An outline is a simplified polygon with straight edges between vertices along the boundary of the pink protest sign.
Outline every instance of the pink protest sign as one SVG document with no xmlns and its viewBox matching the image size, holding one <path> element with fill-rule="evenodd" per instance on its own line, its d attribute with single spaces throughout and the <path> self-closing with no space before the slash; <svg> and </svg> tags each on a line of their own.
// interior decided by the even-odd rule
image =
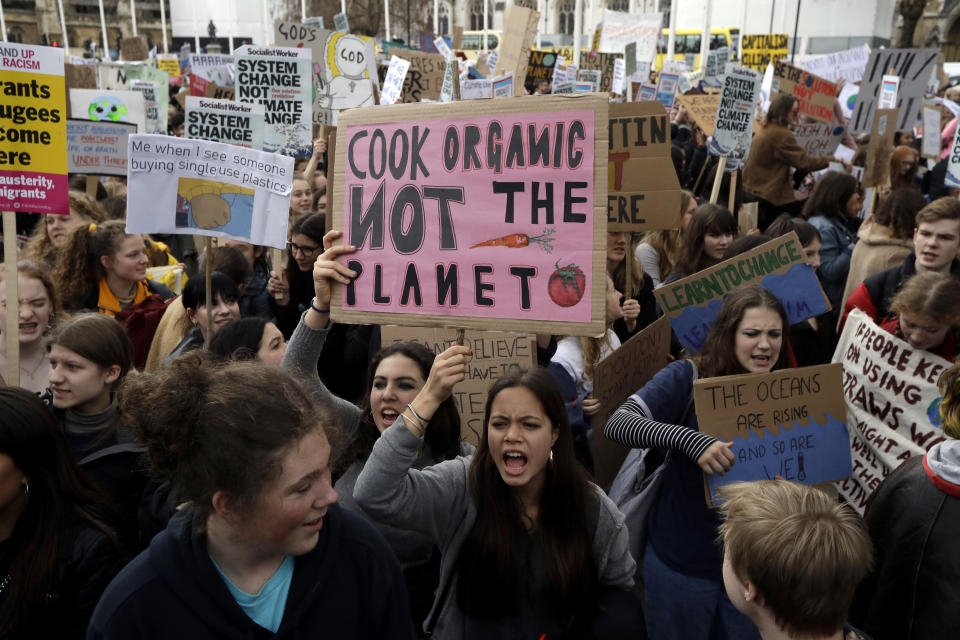
<svg viewBox="0 0 960 640">
<path fill-rule="evenodd" d="M 598 96 L 495 100 L 466 109 L 462 104 L 416 104 L 363 108 L 343 113 L 338 132 L 334 203 L 334 227 L 344 231 L 343 242 L 357 246 L 359 251 L 342 259 L 360 275 L 334 296 L 333 315 L 339 321 L 600 335 L 604 328 L 606 186 L 607 102 Z"/>
<path fill-rule="evenodd" d="M 64 54 L 62 49 L 0 42 L 0 125 L 0 210 L 8 211 L 69 214 L 67 163 L 67 144 L 64 69 Z"/>
</svg>

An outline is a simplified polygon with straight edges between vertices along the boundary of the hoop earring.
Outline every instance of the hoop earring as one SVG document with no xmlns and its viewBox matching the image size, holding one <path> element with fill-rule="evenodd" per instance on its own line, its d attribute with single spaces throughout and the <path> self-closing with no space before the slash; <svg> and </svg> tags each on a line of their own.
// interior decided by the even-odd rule
<svg viewBox="0 0 960 640">
<path fill-rule="evenodd" d="M 554 453 L 552 449 L 551 448 L 549 455 L 548 461 L 551 466 L 553 466 L 554 462 Z"/>
<path fill-rule="evenodd" d="M 29 485 L 27 480 L 24 480 L 23 485 L 24 498 L 29 498 Z"/>
</svg>

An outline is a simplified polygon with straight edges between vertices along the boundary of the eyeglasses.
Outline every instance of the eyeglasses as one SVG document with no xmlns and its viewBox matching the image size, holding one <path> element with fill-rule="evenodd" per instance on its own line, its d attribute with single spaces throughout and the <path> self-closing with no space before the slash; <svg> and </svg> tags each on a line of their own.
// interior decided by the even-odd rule
<svg viewBox="0 0 960 640">
<path fill-rule="evenodd" d="M 305 257 L 310 257 L 317 253 L 321 248 L 316 246 L 311 247 L 307 246 L 301 246 L 296 244 L 292 242 L 288 242 L 287 245 L 292 255 L 298 252 Z"/>
</svg>

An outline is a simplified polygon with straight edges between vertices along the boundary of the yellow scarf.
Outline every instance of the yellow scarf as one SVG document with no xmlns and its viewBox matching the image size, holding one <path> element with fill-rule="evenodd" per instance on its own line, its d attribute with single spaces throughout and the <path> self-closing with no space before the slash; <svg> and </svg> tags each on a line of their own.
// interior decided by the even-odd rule
<svg viewBox="0 0 960 640">
<path fill-rule="evenodd" d="M 99 295 L 98 302 L 99 312 L 112 317 L 121 312 L 123 308 L 119 299 L 112 291 L 109 287 L 105 278 L 101 278 L 99 285 Z M 151 295 L 149 290 L 145 281 L 137 281 L 133 299 L 128 306 L 132 306 L 141 302 Z"/>
</svg>

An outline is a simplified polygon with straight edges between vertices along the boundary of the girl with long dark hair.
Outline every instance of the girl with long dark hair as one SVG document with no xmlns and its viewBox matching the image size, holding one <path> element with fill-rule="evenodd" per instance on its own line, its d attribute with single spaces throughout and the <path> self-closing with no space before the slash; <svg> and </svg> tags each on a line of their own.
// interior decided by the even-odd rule
<svg viewBox="0 0 960 640">
<path fill-rule="evenodd" d="M 722 474 L 735 463 L 730 444 L 701 433 L 693 403 L 694 381 L 699 378 L 765 372 L 789 366 L 788 342 L 789 326 L 785 310 L 775 295 L 757 284 L 738 289 L 727 296 L 709 332 L 702 351 L 696 359 L 681 359 L 670 363 L 620 407 L 606 424 L 606 437 L 632 448 L 651 447 L 670 450 L 660 493 L 646 520 L 647 541 L 642 563 L 648 636 L 659 639 L 716 638 L 720 640 L 760 639 L 754 625 L 734 608 L 726 595 L 722 578 L 722 552 L 716 543 L 718 520 L 716 511 L 707 506 L 702 475 Z"/>
<path fill-rule="evenodd" d="M 104 499 L 86 478 L 74 461 L 60 434 L 56 420 L 37 397 L 26 390 L 0 386 L 0 514 L 0 638 L 84 638 L 91 614 L 104 589 L 126 560 L 113 530 L 108 523 L 110 510 Z"/>
<path fill-rule="evenodd" d="M 425 628 L 441 638 L 508 637 L 558 637 L 564 633 L 577 638 L 623 637 L 638 630 L 638 608 L 626 590 L 632 587 L 635 564 L 629 553 L 623 517 L 606 495 L 588 480 L 573 451 L 573 443 L 561 394 L 551 375 L 542 369 L 512 373 L 499 379 L 489 391 L 477 453 L 419 470 L 411 469 L 428 423 L 459 381 L 466 377 L 469 348 L 455 345 L 437 356 L 426 384 L 377 441 L 355 487 L 355 499 L 374 518 L 427 536 L 441 548 L 441 586 Z M 607 604 L 603 614 L 599 613 L 600 602 Z"/>
<path fill-rule="evenodd" d="M 682 249 L 674 271 L 664 282 L 670 282 L 685 277 L 721 262 L 728 246 L 736 235 L 737 227 L 735 218 L 727 209 L 717 204 L 707 203 L 696 208 L 682 237 Z"/>
</svg>

